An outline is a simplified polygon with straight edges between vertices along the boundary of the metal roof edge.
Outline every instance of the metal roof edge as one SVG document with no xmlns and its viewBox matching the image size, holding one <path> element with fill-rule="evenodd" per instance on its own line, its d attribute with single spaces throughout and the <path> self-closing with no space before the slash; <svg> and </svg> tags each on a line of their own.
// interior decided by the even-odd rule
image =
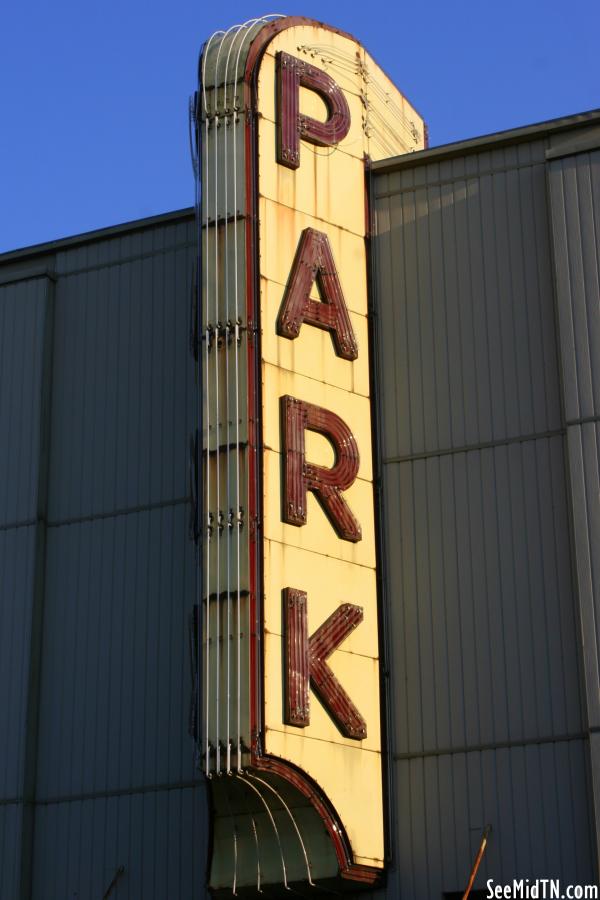
<svg viewBox="0 0 600 900">
<path fill-rule="evenodd" d="M 194 207 L 189 207 L 173 211 L 85 232 L 75 235 L 0 253 L 0 266 L 11 262 L 70 248 L 89 242 L 151 227 L 158 224 L 162 224 L 194 217 Z"/>
<path fill-rule="evenodd" d="M 436 161 L 469 154 L 490 148 L 527 141 L 534 137 L 538 137 L 580 127 L 600 123 L 600 109 L 592 110 L 503 131 L 480 136 L 431 148 L 377 161 L 370 164 L 370 170 L 375 174 L 386 174 L 402 169 L 409 168 Z"/>
</svg>

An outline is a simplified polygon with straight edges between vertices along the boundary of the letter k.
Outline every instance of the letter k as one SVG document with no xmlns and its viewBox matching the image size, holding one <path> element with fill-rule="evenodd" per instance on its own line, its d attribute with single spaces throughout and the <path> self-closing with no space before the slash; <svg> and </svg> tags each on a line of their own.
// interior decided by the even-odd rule
<svg viewBox="0 0 600 900">
<path fill-rule="evenodd" d="M 307 593 L 297 589 L 287 588 L 283 591 L 285 620 L 285 722 L 302 728 L 310 724 L 310 686 L 315 691 L 343 735 L 354 740 L 364 740 L 367 735 L 366 722 L 334 674 L 326 661 L 363 619 L 363 611 L 361 607 L 347 603 L 338 607 L 309 639 L 308 635 Z"/>
</svg>

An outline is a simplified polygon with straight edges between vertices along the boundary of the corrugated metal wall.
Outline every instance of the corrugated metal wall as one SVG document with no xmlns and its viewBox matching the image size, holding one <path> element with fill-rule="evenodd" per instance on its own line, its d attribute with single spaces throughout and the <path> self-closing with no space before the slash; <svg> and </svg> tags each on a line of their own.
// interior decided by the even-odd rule
<svg viewBox="0 0 600 900">
<path fill-rule="evenodd" d="M 556 274 L 556 292 L 565 416 L 567 432 L 569 481 L 572 497 L 575 567 L 580 618 L 584 637 L 582 649 L 594 803 L 597 823 L 600 824 L 600 623 L 600 465 L 599 461 L 600 411 L 600 148 L 572 155 L 567 146 L 550 153 L 548 177 L 552 212 L 552 232 Z M 597 824 L 596 841 L 600 840 L 600 828 Z M 600 147 L 600 139 L 595 139 L 596 148 Z"/>
<path fill-rule="evenodd" d="M 31 825 L 30 805 L 35 738 L 36 690 L 38 666 L 45 528 L 44 520 L 47 467 L 43 458 L 47 435 L 48 373 L 48 346 L 52 331 L 53 281 L 44 274 L 14 275 L 3 272 L 0 281 L 0 461 L 3 476 L 0 491 L 0 732 L 3 738 L 0 758 L 0 896 L 17 897 L 22 876 L 22 850 L 30 843 Z"/>
<path fill-rule="evenodd" d="M 193 767 L 193 744 L 187 733 L 191 681 L 188 651 L 188 616 L 196 598 L 195 554 L 189 538 L 188 438 L 194 423 L 194 373 L 188 348 L 196 227 L 188 214 L 89 241 L 60 245 L 44 256 L 3 266 L 0 290 L 0 409 L 3 480 L 0 489 L 0 722 L 7 754 L 0 762 L 0 897 L 7 898 L 101 897 L 121 865 L 125 867 L 110 898 L 193 898 L 204 895 L 206 822 L 205 796 Z"/>
<path fill-rule="evenodd" d="M 485 823 L 494 827 L 479 881 L 558 875 L 566 882 L 591 883 L 597 875 L 596 821 L 600 819 L 600 628 L 599 398 L 600 394 L 600 160 L 584 128 L 570 134 L 532 136 L 409 161 L 375 172 L 373 184 L 376 331 L 379 347 L 382 478 L 393 758 L 394 862 L 385 896 L 424 900 L 463 889 Z M 190 687 L 186 619 L 196 596 L 195 561 L 188 535 L 188 435 L 194 424 L 193 368 L 187 351 L 195 238 L 192 216 L 181 214 L 1 262 L 0 285 L 0 561 L 0 898 L 101 897 L 121 865 L 125 869 L 110 897 L 193 898 L 205 896 L 206 798 L 193 770 L 191 741 L 186 735 Z"/>
<path fill-rule="evenodd" d="M 555 876 L 574 883 L 593 882 L 597 874 L 589 731 L 584 690 L 578 602 L 572 575 L 571 528 L 572 513 L 559 360 L 546 154 L 553 142 L 546 136 L 503 146 L 490 145 L 413 165 L 408 161 L 373 175 L 375 299 L 379 348 L 381 447 L 392 704 L 395 841 L 393 882 L 387 894 L 423 900 L 464 889 L 485 823 L 493 824 L 492 838 L 477 882 Z M 586 320 L 599 329 L 596 256 L 587 246 L 589 288 L 579 279 L 580 301 L 595 307 Z M 600 332 L 579 340 L 594 345 L 600 374 Z M 587 356 L 574 350 L 570 365 L 591 368 Z M 595 469 L 586 478 L 598 477 L 595 431 L 591 424 Z M 594 522 L 600 530 L 600 503 L 596 489 Z M 571 240 L 580 248 L 582 236 L 570 227 Z M 588 229 L 588 245 L 599 237 Z"/>
</svg>

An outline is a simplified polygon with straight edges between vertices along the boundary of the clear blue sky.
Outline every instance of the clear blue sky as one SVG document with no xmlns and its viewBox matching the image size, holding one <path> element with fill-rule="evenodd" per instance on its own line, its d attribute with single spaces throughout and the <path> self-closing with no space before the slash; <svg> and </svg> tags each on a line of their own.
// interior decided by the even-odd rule
<svg viewBox="0 0 600 900">
<path fill-rule="evenodd" d="M 83 0 L 9 0 L 2 9 L 0 68 L 0 252 L 193 204 L 193 183 L 188 151 L 187 98 L 194 91 L 197 54 L 202 41 L 214 31 L 268 12 L 299 14 L 320 19 L 350 32 L 363 43 L 427 120 L 434 145 L 600 107 L 600 2 L 596 0 L 510 0 L 504 3 L 469 0 L 407 2 L 307 0 L 299 5 L 268 8 L 246 0 L 232 2 L 112 0 L 92 4 Z"/>
</svg>

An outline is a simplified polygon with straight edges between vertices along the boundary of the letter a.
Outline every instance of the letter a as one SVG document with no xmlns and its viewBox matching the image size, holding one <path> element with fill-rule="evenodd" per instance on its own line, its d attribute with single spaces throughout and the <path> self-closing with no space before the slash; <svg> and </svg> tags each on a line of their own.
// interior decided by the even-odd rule
<svg viewBox="0 0 600 900">
<path fill-rule="evenodd" d="M 355 360 L 358 356 L 358 348 L 327 234 L 308 227 L 302 232 L 277 321 L 277 334 L 290 339 L 298 338 L 302 322 L 330 331 L 337 355 L 348 360 Z M 311 299 L 310 295 L 315 279 L 321 296 L 321 302 Z"/>
</svg>

